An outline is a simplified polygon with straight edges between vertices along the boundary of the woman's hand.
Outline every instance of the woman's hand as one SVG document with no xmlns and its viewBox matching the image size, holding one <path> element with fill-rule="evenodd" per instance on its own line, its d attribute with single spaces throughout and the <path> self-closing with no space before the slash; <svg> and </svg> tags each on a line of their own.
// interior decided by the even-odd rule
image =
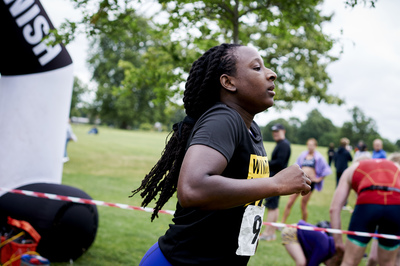
<svg viewBox="0 0 400 266">
<path fill-rule="evenodd" d="M 316 183 L 320 182 L 316 176 L 316 172 L 314 168 L 305 166 L 303 166 L 302 169 L 307 176 L 311 179 L 311 181 Z"/>
<path fill-rule="evenodd" d="M 303 196 L 309 193 L 311 189 L 310 184 L 311 186 L 311 180 L 307 174 L 296 164 L 294 164 L 279 172 L 270 179 L 274 179 L 280 189 L 280 195 L 288 195 L 296 193 L 301 193 L 302 197 Z"/>
<path fill-rule="evenodd" d="M 315 178 L 310 178 L 313 183 L 320 183 L 323 179 L 324 178 L 320 178 L 314 177 Z"/>
<path fill-rule="evenodd" d="M 343 243 L 343 242 L 339 243 L 336 244 L 335 242 L 336 255 L 337 253 L 338 257 L 344 258 L 343 257 L 345 251 L 345 247 Z"/>
</svg>

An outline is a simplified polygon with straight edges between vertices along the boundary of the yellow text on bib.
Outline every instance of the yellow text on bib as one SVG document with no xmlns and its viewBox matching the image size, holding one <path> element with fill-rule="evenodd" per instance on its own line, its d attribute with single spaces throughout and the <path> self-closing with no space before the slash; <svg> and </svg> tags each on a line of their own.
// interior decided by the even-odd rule
<svg viewBox="0 0 400 266">
<path fill-rule="evenodd" d="M 247 179 L 264 178 L 268 178 L 270 173 L 269 168 L 268 160 L 267 156 L 261 156 L 253 154 L 251 154 L 250 157 L 249 168 L 248 175 Z M 254 203 L 257 207 L 260 201 L 258 201 Z"/>
</svg>

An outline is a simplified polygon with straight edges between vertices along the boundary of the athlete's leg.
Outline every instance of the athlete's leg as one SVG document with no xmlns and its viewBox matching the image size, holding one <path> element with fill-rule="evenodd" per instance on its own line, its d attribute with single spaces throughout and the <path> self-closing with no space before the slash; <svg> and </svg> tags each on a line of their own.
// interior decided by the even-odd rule
<svg viewBox="0 0 400 266">
<path fill-rule="evenodd" d="M 296 264 L 296 266 L 305 266 L 306 264 L 306 259 L 304 253 L 300 244 L 298 243 L 291 243 L 286 245 L 285 246 L 285 247 L 288 252 L 295 262 Z"/>
<path fill-rule="evenodd" d="M 307 206 L 312 194 L 312 192 L 311 192 L 306 195 L 302 197 L 301 204 L 301 208 L 302 218 L 305 222 L 306 220 L 307 222 L 308 214 Z"/>
<path fill-rule="evenodd" d="M 351 242 L 352 241 L 347 240 L 345 244 L 345 251 L 343 260 L 341 265 L 344 266 L 358 266 L 361 261 L 365 252 L 366 248 L 366 246 L 362 247 Z"/>
<path fill-rule="evenodd" d="M 371 246 L 369 255 L 368 259 L 367 266 L 377 266 L 378 264 L 378 243 L 377 239 L 373 239 Z"/>
<path fill-rule="evenodd" d="M 277 222 L 279 215 L 279 200 L 280 196 L 274 196 L 276 197 L 271 197 L 266 199 L 265 201 L 265 205 L 268 210 L 267 215 L 266 221 L 269 222 Z M 264 231 L 261 236 L 263 237 L 261 239 L 271 240 L 275 240 L 276 239 L 275 230 L 276 232 L 276 227 L 268 225 L 266 225 L 266 227 Z"/>
<path fill-rule="evenodd" d="M 397 251 L 396 259 L 395 264 L 395 266 L 400 266 L 400 248 L 398 248 Z"/>
<path fill-rule="evenodd" d="M 268 209 L 267 217 L 266 222 L 277 222 L 279 214 L 279 208 L 275 208 L 277 209 Z M 270 225 L 266 225 L 266 227 L 263 233 L 262 232 L 262 236 L 266 237 L 270 237 L 270 240 L 274 240 L 272 236 L 275 234 L 276 229 L 275 227 Z"/>
<path fill-rule="evenodd" d="M 379 246 L 378 249 L 378 258 L 379 266 L 390 266 L 395 265 L 396 261 L 397 254 L 398 252 L 398 248 L 397 248 L 393 250 L 388 250 Z"/>
<path fill-rule="evenodd" d="M 293 194 L 291 195 L 290 195 L 287 203 L 285 207 L 283 215 L 282 222 L 285 223 L 287 219 L 290 214 L 291 209 L 296 200 L 299 195 L 300 194 Z"/>
<path fill-rule="evenodd" d="M 400 235 L 400 226 L 399 228 L 400 220 L 400 205 L 386 205 L 381 207 L 382 216 L 379 221 L 378 233 L 383 234 Z M 378 251 L 378 261 L 380 266 L 395 265 L 396 261 L 396 258 L 400 244 L 400 240 L 394 240 L 383 238 L 378 239 L 379 244 Z"/>
<path fill-rule="evenodd" d="M 285 247 L 287 251 L 296 263 L 296 266 L 305 266 L 307 262 L 306 259 L 305 255 L 301 246 L 297 238 L 297 230 L 298 229 L 294 228 L 285 227 L 282 231 L 281 235 L 282 241 L 282 243 Z"/>
</svg>

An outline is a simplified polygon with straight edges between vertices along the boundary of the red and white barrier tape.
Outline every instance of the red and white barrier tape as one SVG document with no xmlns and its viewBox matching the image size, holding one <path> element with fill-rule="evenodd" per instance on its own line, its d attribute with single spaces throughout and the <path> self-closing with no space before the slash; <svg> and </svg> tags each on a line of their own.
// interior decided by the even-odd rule
<svg viewBox="0 0 400 266">
<path fill-rule="evenodd" d="M 314 231 L 319 231 L 328 232 L 334 234 L 341 234 L 354 235 L 366 237 L 373 237 L 384 238 L 389 239 L 400 240 L 400 236 L 385 234 L 372 233 L 353 231 L 342 230 L 329 228 L 324 228 L 309 226 L 300 225 L 292 224 L 274 223 L 270 222 L 263 222 L 264 225 L 270 225 L 276 227 L 290 227 L 299 229 L 303 230 Z"/>
<path fill-rule="evenodd" d="M 153 212 L 153 208 L 148 208 L 132 206 L 126 204 L 114 203 L 110 203 L 102 201 L 66 196 L 59 195 L 48 193 L 37 192 L 25 190 L 11 189 L 4 188 L 0 187 L 0 191 L 5 191 L 11 193 L 18 194 L 40 198 L 78 203 L 84 204 L 88 204 L 92 205 L 114 207 L 124 209 L 145 211 L 146 212 Z M 270 225 L 276 227 L 290 227 L 299 229 L 303 230 L 314 231 L 320 231 L 327 232 L 335 234 L 341 234 L 354 235 L 368 237 L 374 237 L 390 239 L 400 240 L 400 236 L 385 234 L 371 233 L 354 231 L 340 230 L 338 229 L 324 228 L 309 226 L 290 224 L 263 222 L 263 225 Z M 175 211 L 169 210 L 160 210 L 159 213 L 173 215 Z"/>
<path fill-rule="evenodd" d="M 54 200 L 64 201 L 71 202 L 101 206 L 115 207 L 123 209 L 138 210 L 148 212 L 153 212 L 153 208 L 148 208 L 132 206 L 126 204 L 116 203 L 110 203 L 102 201 L 87 199 L 80 198 L 69 196 L 65 196 L 48 193 L 37 192 L 25 190 L 12 189 L 2 188 L 0 186 L 0 191 L 6 191 L 10 193 L 18 194 L 35 197 L 40 198 L 44 198 Z M 174 211 L 164 210 L 160 210 L 159 213 L 174 215 Z"/>
</svg>

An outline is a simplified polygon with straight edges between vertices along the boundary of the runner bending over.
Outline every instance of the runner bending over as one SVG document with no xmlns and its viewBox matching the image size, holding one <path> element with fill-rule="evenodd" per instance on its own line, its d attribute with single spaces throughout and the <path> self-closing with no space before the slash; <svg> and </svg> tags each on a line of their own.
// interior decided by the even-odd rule
<svg viewBox="0 0 400 266">
<path fill-rule="evenodd" d="M 390 156 L 389 160 L 383 159 L 374 159 L 362 160 L 355 163 L 344 172 L 333 197 L 330 210 L 331 222 L 332 228 L 341 229 L 341 221 L 340 216 L 341 210 L 348 197 L 350 190 L 353 189 L 357 194 L 356 206 L 352 215 L 348 230 L 374 233 L 377 228 L 377 233 L 396 235 L 400 235 L 400 179 L 399 175 L 400 171 L 400 153 L 395 153 Z M 347 236 L 348 240 L 343 246 L 342 235 L 338 234 L 334 234 L 335 245 L 338 252 L 344 252 L 343 265 L 358 265 L 363 257 L 367 245 L 371 238 L 352 235 Z M 378 257 L 379 266 L 394 265 L 400 241 L 382 238 L 379 238 Z"/>
</svg>

